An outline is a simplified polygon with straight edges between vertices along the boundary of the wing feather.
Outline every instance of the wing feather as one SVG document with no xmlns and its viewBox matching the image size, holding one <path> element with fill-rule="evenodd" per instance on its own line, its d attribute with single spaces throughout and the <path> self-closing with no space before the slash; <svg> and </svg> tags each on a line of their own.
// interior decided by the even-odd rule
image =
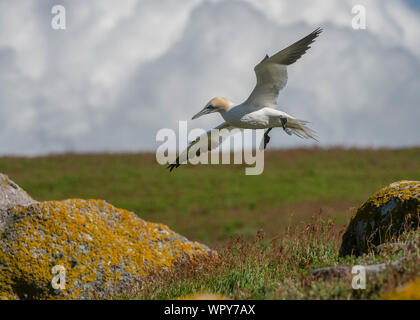
<svg viewBox="0 0 420 320">
<path fill-rule="evenodd" d="M 245 103 L 249 104 L 264 107 L 276 108 L 279 91 L 283 89 L 287 83 L 288 78 L 287 71 L 287 66 L 295 62 L 310 48 L 310 44 L 313 43 L 316 38 L 322 32 L 322 28 L 318 28 L 312 32 L 312 33 L 277 53 L 271 57 L 267 55 L 265 57 L 254 69 L 257 79 L 257 83 L 251 94 Z"/>
<path fill-rule="evenodd" d="M 177 168 L 183 163 L 195 157 L 200 155 L 200 150 L 205 147 L 208 147 L 208 151 L 214 149 L 220 145 L 228 136 L 220 136 L 219 139 L 215 140 L 211 134 L 212 130 L 218 130 L 225 129 L 229 130 L 231 135 L 233 133 L 232 130 L 237 128 L 234 127 L 225 122 L 218 126 L 213 129 L 208 131 L 194 140 L 194 141 L 190 143 L 188 147 L 177 157 L 175 162 L 167 166 L 171 172 L 175 168 Z M 192 153 L 194 157 L 188 157 Z"/>
</svg>

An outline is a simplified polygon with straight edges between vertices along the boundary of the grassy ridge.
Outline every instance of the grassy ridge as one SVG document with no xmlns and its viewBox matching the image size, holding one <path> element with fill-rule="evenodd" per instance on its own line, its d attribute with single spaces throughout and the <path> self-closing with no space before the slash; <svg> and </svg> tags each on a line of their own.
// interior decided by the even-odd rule
<svg viewBox="0 0 420 320">
<path fill-rule="evenodd" d="M 308 220 L 315 212 L 331 216 L 338 225 L 345 225 L 351 213 L 351 208 L 357 206 L 378 189 L 394 181 L 403 179 L 420 180 L 420 148 L 389 150 L 298 149 L 266 152 L 264 173 L 259 176 L 244 176 L 245 165 L 212 165 L 182 166 L 171 173 L 162 166 L 158 165 L 153 154 L 70 154 L 31 158 L 15 157 L 0 157 L 0 171 L 7 174 L 37 200 L 46 200 L 70 198 L 103 198 L 115 205 L 135 212 L 144 219 L 166 224 L 176 231 L 190 238 L 210 243 L 226 239 L 234 234 L 254 235 L 261 227 L 269 236 L 301 220 Z"/>
</svg>

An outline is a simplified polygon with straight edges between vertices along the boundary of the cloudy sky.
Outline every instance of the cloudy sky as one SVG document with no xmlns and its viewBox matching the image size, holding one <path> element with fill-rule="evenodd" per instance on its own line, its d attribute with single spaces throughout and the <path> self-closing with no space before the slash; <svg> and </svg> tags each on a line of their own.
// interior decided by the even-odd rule
<svg viewBox="0 0 420 320">
<path fill-rule="evenodd" d="M 214 114 L 193 121 L 189 119 L 214 96 L 224 96 L 238 103 L 244 101 L 255 84 L 253 68 L 266 54 L 272 54 L 321 26 L 324 32 L 305 56 L 289 68 L 289 82 L 278 98 L 281 109 L 299 118 L 309 120 L 321 138 L 321 146 L 343 145 L 348 146 L 396 147 L 420 145 L 420 10 L 413 1 L 406 0 L 297 0 L 291 1 L 269 0 L 221 0 L 217 1 L 195 0 L 64 0 L 58 1 L 18 0 L 0 0 L 0 154 L 36 155 L 54 152 L 119 151 L 154 151 L 158 145 L 155 138 L 160 128 L 178 128 L 178 120 L 188 120 L 189 129 L 200 127 L 208 129 L 222 122 L 220 115 Z M 275 129 L 269 147 L 312 146 L 311 142 L 288 136 Z M 56 3 L 66 7 L 66 30 L 54 30 L 51 26 L 51 9 Z M 352 25 L 352 6 L 360 3 L 366 7 L 367 26 L 365 30 L 353 30 Z"/>
</svg>

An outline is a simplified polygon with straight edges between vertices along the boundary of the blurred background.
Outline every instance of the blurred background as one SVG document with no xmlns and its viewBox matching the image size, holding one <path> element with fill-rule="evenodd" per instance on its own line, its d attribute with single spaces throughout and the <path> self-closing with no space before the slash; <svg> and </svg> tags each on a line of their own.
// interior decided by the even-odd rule
<svg viewBox="0 0 420 320">
<path fill-rule="evenodd" d="M 187 236 L 205 241 L 217 241 L 235 233 L 252 234 L 261 227 L 273 233 L 289 224 L 318 213 L 331 216 L 340 224 L 346 223 L 354 208 L 380 187 L 399 179 L 420 180 L 420 138 L 418 122 L 420 118 L 420 2 L 404 0 L 289 1 L 269 0 L 120 0 L 64 0 L 58 1 L 0 0 L 0 171 L 8 175 L 38 200 L 77 197 L 103 198 L 111 203 L 136 212 L 143 218 L 164 223 Z M 264 174 L 257 177 L 244 176 L 243 166 L 184 166 L 171 174 L 155 162 L 156 132 L 164 127 L 178 130 L 178 120 L 187 120 L 190 129 L 197 127 L 209 129 L 223 120 L 216 114 L 193 121 L 189 119 L 214 96 L 224 96 L 237 103 L 245 100 L 256 83 L 253 68 L 266 54 L 270 55 L 308 34 L 318 26 L 325 30 L 305 56 L 289 68 L 289 82 L 278 98 L 281 109 L 299 118 L 311 121 L 321 140 L 318 145 L 285 135 L 281 130 L 273 130 Z M 56 3 L 66 8 L 66 30 L 53 30 L 51 9 Z M 358 3 L 366 8 L 366 29 L 352 29 L 353 8 Z"/>
</svg>

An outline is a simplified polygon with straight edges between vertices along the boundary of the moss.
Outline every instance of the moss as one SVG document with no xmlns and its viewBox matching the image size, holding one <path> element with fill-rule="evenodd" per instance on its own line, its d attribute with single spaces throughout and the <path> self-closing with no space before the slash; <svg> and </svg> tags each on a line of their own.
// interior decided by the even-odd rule
<svg viewBox="0 0 420 320">
<path fill-rule="evenodd" d="M 27 207 L 13 207 L 14 213 L 13 223 L 7 227 L 0 240 L 0 265 L 4 266 L 4 271 L 0 275 L 0 298 L 62 298 L 73 299 L 88 296 L 99 290 L 98 286 L 120 287 L 123 278 L 123 285 L 134 285 L 135 281 L 139 282 L 152 272 L 169 268 L 180 259 L 194 259 L 195 255 L 206 254 L 208 249 L 197 243 L 188 241 L 172 232 L 168 227 L 162 224 L 146 222 L 127 210 L 119 209 L 101 200 L 90 200 L 73 199 L 64 201 L 41 202 Z M 66 271 L 66 289 L 62 291 L 53 290 L 51 284 L 52 275 L 51 271 L 54 265 L 63 265 Z M 21 287 L 26 288 L 22 292 Z"/>
<path fill-rule="evenodd" d="M 409 283 L 402 288 L 394 291 L 390 293 L 388 293 L 381 297 L 381 299 L 386 300 L 420 300 L 420 277 L 415 280 Z"/>
<path fill-rule="evenodd" d="M 366 202 L 362 204 L 354 214 L 344 235 L 342 245 L 340 249 L 340 256 L 351 254 L 359 255 L 368 251 L 371 246 L 378 245 L 389 240 L 403 231 L 408 229 L 417 228 L 419 224 L 420 206 L 419 195 L 420 197 L 420 182 L 416 181 L 398 181 L 382 189 L 370 197 Z"/>
</svg>

